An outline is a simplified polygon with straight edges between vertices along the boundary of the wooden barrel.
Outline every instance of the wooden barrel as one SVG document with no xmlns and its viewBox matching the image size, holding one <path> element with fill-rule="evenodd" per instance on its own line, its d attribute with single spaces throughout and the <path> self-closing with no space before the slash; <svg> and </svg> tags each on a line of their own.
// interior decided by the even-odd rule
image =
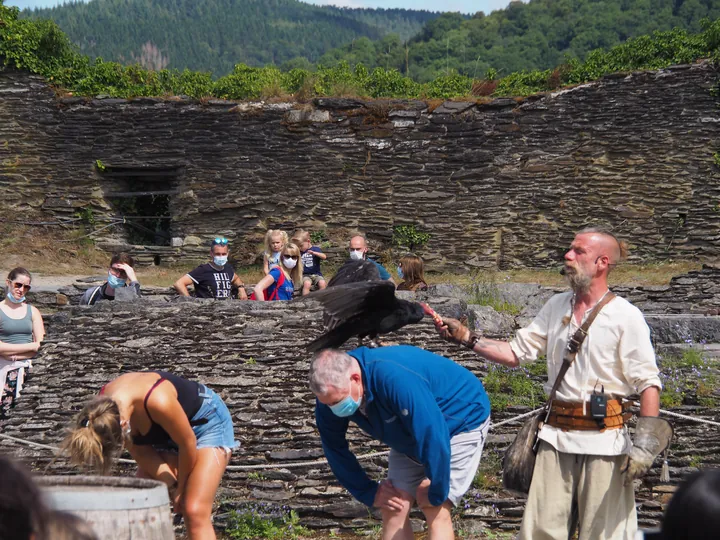
<svg viewBox="0 0 720 540">
<path fill-rule="evenodd" d="M 91 526 L 100 540 L 174 540 L 168 493 L 166 485 L 158 481 L 136 478 L 100 476 L 40 476 L 36 478 L 50 507 L 59 510 L 70 512 L 86 520 Z"/>
</svg>

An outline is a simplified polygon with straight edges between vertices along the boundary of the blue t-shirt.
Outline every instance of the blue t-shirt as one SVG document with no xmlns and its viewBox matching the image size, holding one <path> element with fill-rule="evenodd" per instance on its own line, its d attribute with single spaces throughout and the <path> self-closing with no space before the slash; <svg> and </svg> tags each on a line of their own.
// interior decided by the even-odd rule
<svg viewBox="0 0 720 540">
<path fill-rule="evenodd" d="M 376 265 L 380 275 L 381 280 L 387 280 L 391 278 L 391 276 L 387 270 L 380 264 L 377 262 L 373 260 L 368 258 L 369 261 Z"/>
<path fill-rule="evenodd" d="M 269 286 L 264 292 L 264 299 L 269 299 L 277 288 L 278 292 L 277 300 L 291 300 L 293 297 L 294 289 L 294 285 L 291 279 L 284 277 L 284 281 L 278 289 L 277 284 L 281 274 L 282 274 L 282 270 L 276 266 L 270 270 L 268 275 L 272 276 L 274 283 Z"/>
<path fill-rule="evenodd" d="M 311 253 L 313 252 L 322 253 L 321 247 L 315 246 L 311 246 L 308 250 L 301 252 L 301 256 L 303 267 L 303 275 L 317 275 L 322 276 L 320 267 L 321 259 Z"/>
</svg>

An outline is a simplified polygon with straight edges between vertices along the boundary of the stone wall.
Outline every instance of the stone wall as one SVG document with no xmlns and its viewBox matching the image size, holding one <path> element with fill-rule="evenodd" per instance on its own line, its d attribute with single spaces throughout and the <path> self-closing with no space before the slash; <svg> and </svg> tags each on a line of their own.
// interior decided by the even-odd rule
<svg viewBox="0 0 720 540">
<path fill-rule="evenodd" d="M 698 257 L 712 260 L 720 253 L 719 173 L 712 156 L 717 150 L 718 101 L 709 92 L 718 75 L 708 62 L 662 70 L 613 75 L 592 83 L 524 99 L 496 99 L 488 103 L 389 101 L 364 102 L 347 99 L 315 99 L 311 104 L 203 102 L 180 98 L 131 100 L 58 96 L 38 77 L 6 70 L 0 73 L 0 218 L 72 218 L 82 208 L 90 208 L 98 229 L 122 214 L 108 199 L 112 192 L 140 189 L 169 192 L 170 232 L 175 246 L 133 247 L 144 263 L 203 257 L 207 248 L 197 245 L 220 233 L 233 239 L 233 255 L 242 262 L 254 261 L 263 232 L 269 227 L 324 229 L 337 248 L 353 228 L 366 231 L 378 252 L 389 245 L 395 225 L 412 224 L 432 235 L 422 254 L 433 269 L 555 265 L 576 229 L 589 224 L 608 224 L 630 241 L 634 260 Z M 127 243 L 126 225 L 117 224 L 97 235 L 110 250 Z"/>
<path fill-rule="evenodd" d="M 243 445 L 233 456 L 232 465 L 261 465 L 258 471 L 228 471 L 223 481 L 221 499 L 236 502 L 250 500 L 287 505 L 299 511 L 304 524 L 319 528 L 364 528 L 373 524 L 365 507 L 355 502 L 340 488 L 327 467 L 310 464 L 299 468 L 283 468 L 287 462 L 311 462 L 323 456 L 313 417 L 314 399 L 307 386 L 308 355 L 303 346 L 322 330 L 319 307 L 301 303 L 220 302 L 179 299 L 165 301 L 155 297 L 129 303 L 105 302 L 92 307 L 66 307 L 47 319 L 48 339 L 35 363 L 32 375 L 18 405 L 0 428 L 2 433 L 46 444 L 57 445 L 72 414 L 106 382 L 126 370 L 166 369 L 189 378 L 202 380 L 221 394 L 233 414 L 236 435 Z M 457 515 L 474 527 L 516 528 L 522 515 L 524 501 L 498 489 L 471 488 L 467 504 Z M 677 437 L 670 460 L 673 483 L 690 471 L 689 463 L 717 463 L 720 450 L 717 428 L 680 420 L 674 421 Z M 471 352 L 440 340 L 428 319 L 389 337 L 394 341 L 421 346 L 454 359 L 483 379 L 487 375 L 489 365 Z M 64 460 L 53 461 L 47 450 L 28 448 L 0 439 L 0 451 L 20 456 L 36 470 L 54 474 L 71 472 Z M 641 522 L 645 525 L 657 524 L 661 509 L 657 490 L 659 467 L 651 472 L 639 496 Z M 519 426 L 509 424 L 491 432 L 483 460 L 498 460 Z M 465 300 L 437 292 L 427 299 L 442 315 L 458 317 L 469 311 Z M 359 454 L 385 449 L 356 430 L 351 430 L 351 445 Z M 379 478 L 386 464 L 384 457 L 363 462 L 369 473 Z M 529 410 L 528 406 L 493 411 L 495 422 Z M 711 409 L 683 407 L 683 413 L 717 416 Z M 513 328 L 484 328 L 489 335 L 507 336 Z M 720 338 L 718 317 L 706 317 L 715 327 L 717 342 Z"/>
</svg>

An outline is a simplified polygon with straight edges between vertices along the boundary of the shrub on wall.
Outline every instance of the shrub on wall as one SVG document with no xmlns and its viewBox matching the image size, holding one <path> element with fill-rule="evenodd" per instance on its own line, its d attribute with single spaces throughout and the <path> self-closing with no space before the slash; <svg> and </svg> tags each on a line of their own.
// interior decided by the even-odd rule
<svg viewBox="0 0 720 540">
<path fill-rule="evenodd" d="M 521 96 L 554 89 L 562 85 L 576 84 L 596 79 L 608 73 L 641 69 L 658 69 L 673 64 L 693 62 L 696 58 L 717 56 L 720 43 L 720 20 L 702 20 L 703 32 L 696 34 L 677 29 L 634 38 L 607 51 L 599 50 L 591 52 L 583 63 L 575 58 L 568 58 L 566 64 L 554 70 L 513 73 L 496 81 L 497 70 L 489 70 L 485 81 L 476 81 L 451 71 L 426 84 L 420 84 L 394 69 L 374 68 L 371 73 L 361 64 L 351 67 L 346 61 L 332 67 L 319 66 L 315 72 L 297 68 L 284 73 L 274 66 L 258 68 L 238 63 L 232 73 L 216 80 L 208 73 L 172 70 L 151 71 L 138 65 L 127 66 L 98 58 L 94 61 L 81 54 L 54 22 L 18 19 L 18 8 L 4 6 L 4 0 L 0 0 L 0 65 L 23 69 L 39 74 L 58 87 L 77 94 L 92 96 L 100 94 L 128 98 L 142 96 L 185 95 L 198 99 L 212 96 L 229 99 L 255 99 L 292 94 L 302 99 L 318 96 L 337 95 L 369 96 L 375 98 L 415 98 L 422 97 L 448 99 L 467 96 L 474 92 L 479 95 L 508 96 Z"/>
</svg>

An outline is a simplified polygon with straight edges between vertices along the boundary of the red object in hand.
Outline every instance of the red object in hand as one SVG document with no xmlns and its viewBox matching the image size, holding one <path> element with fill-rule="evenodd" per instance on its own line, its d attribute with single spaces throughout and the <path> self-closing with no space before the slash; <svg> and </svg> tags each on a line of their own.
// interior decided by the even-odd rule
<svg viewBox="0 0 720 540">
<path fill-rule="evenodd" d="M 444 324 L 442 319 L 440 315 L 431 308 L 428 304 L 424 303 L 420 303 L 426 315 L 429 315 L 433 320 L 436 325 L 441 326 Z"/>
</svg>

